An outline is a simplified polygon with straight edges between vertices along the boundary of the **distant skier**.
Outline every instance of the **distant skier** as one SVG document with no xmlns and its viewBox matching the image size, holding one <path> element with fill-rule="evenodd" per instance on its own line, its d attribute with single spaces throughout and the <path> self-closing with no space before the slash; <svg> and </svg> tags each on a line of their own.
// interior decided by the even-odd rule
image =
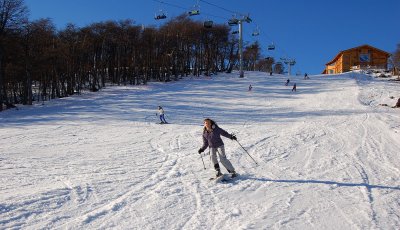
<svg viewBox="0 0 400 230">
<path fill-rule="evenodd" d="M 304 78 L 305 79 L 311 79 L 309 78 L 307 73 L 305 73 Z"/>
<path fill-rule="evenodd" d="M 294 83 L 292 90 L 292 92 L 295 91 L 296 93 L 296 83 Z"/>
<path fill-rule="evenodd" d="M 167 122 L 165 119 L 164 111 L 162 107 L 160 106 L 158 106 L 158 113 L 161 123 L 162 124 L 168 123 Z M 157 113 L 156 114 L 157 116 Z"/>
<path fill-rule="evenodd" d="M 222 164 L 227 170 L 231 175 L 232 178 L 237 176 L 235 170 L 230 161 L 226 158 L 224 144 L 221 138 L 221 135 L 228 138 L 232 140 L 237 140 L 236 135 L 230 134 L 226 131 L 219 127 L 212 119 L 206 118 L 204 121 L 204 125 L 202 137 L 203 139 L 203 145 L 198 151 L 199 155 L 203 152 L 209 147 L 211 152 L 211 160 L 215 170 L 216 170 L 216 177 L 219 177 L 223 175 L 220 170 L 220 168 L 217 157 L 217 153 Z"/>
<path fill-rule="evenodd" d="M 252 86 L 250 83 L 248 90 L 249 91 L 251 91 L 253 87 Z"/>
<path fill-rule="evenodd" d="M 285 82 L 285 86 L 289 86 L 288 85 L 290 81 L 290 79 L 287 79 L 286 84 Z"/>
</svg>

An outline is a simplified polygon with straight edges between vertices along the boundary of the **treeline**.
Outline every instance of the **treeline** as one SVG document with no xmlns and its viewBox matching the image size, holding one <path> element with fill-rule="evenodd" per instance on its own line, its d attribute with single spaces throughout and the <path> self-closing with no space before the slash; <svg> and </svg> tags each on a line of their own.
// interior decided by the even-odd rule
<svg viewBox="0 0 400 230">
<path fill-rule="evenodd" d="M 0 5 L 0 111 L 15 104 L 30 104 L 34 101 L 46 100 L 64 97 L 78 93 L 84 90 L 96 91 L 108 84 L 124 85 L 129 84 L 145 84 L 149 81 L 165 81 L 176 80 L 188 75 L 210 74 L 225 71 L 229 72 L 238 65 L 238 40 L 232 35 L 228 26 L 220 24 L 215 24 L 210 28 L 205 28 L 202 22 L 195 21 L 184 15 L 171 19 L 158 28 L 135 25 L 132 20 L 97 22 L 79 29 L 71 23 L 59 31 L 50 19 L 42 19 L 30 22 L 26 19 L 28 10 L 25 6 L 23 0 L 1 0 Z M 245 47 L 244 56 L 244 70 L 251 70 L 272 71 L 273 59 L 260 60 L 260 45 L 256 43 Z"/>
</svg>

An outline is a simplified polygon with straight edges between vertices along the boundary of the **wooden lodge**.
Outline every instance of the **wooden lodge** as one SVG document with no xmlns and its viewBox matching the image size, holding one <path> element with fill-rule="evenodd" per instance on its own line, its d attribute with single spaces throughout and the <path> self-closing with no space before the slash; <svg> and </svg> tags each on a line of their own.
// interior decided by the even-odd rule
<svg viewBox="0 0 400 230">
<path fill-rule="evenodd" d="M 387 69 L 388 59 L 391 54 L 382 50 L 376 48 L 369 45 L 363 45 L 356 47 L 341 51 L 329 62 L 325 64 L 326 66 L 322 74 L 336 74 L 346 72 L 357 69 Z"/>
</svg>

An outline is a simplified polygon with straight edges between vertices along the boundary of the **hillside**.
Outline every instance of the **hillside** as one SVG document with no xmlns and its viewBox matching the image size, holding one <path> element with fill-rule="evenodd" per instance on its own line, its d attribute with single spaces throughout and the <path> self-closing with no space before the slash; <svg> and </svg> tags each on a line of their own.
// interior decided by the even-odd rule
<svg viewBox="0 0 400 230">
<path fill-rule="evenodd" d="M 332 76 L 310 76 L 310 81 L 292 75 L 289 87 L 284 85 L 287 76 L 278 75 L 272 76 L 257 72 L 246 72 L 246 77 L 241 79 L 234 74 L 220 74 L 216 76 L 186 79 L 177 82 L 151 83 L 145 86 L 108 87 L 99 92 L 80 95 L 0 113 L 0 229 L 18 228 L 27 229 L 299 229 L 397 229 L 400 225 L 400 109 L 390 108 L 400 96 L 399 83 L 376 79 L 361 74 L 347 74 Z M 207 149 L 203 158 L 207 170 L 203 170 L 203 163 L 197 151 L 202 145 L 201 136 L 203 121 L 206 117 L 214 119 L 223 129 L 236 134 L 240 143 L 258 163 L 257 166 L 236 142 L 223 138 L 227 154 L 240 176 L 229 183 L 214 183 L 207 180 L 213 175 Z M 169 124 L 160 125 L 155 113 L 158 104 L 164 107 Z M 291 92 L 293 82 L 297 84 L 297 92 Z M 250 83 L 254 89 L 248 91 Z"/>
</svg>

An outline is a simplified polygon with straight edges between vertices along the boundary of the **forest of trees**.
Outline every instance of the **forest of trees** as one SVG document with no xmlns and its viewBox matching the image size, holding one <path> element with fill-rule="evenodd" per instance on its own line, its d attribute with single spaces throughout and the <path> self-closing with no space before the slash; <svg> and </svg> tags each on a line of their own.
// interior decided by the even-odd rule
<svg viewBox="0 0 400 230">
<path fill-rule="evenodd" d="M 205 28 L 202 22 L 194 21 L 185 15 L 170 19 L 158 28 L 135 25 L 132 20 L 111 21 L 99 22 L 81 28 L 69 23 L 64 29 L 58 30 L 50 19 L 28 20 L 28 10 L 23 0 L 0 0 L 0 110 L 11 107 L 15 104 L 31 104 L 35 101 L 41 101 L 64 97 L 78 93 L 84 90 L 96 91 L 109 84 L 121 85 L 132 84 L 145 84 L 149 81 L 166 81 L 175 80 L 190 75 L 198 76 L 202 74 L 208 75 L 223 71 L 229 72 L 238 66 L 238 40 L 231 32 L 229 26 L 215 24 L 210 28 Z M 274 58 L 260 59 L 261 48 L 258 42 L 245 46 L 243 57 L 244 70 L 275 71 L 282 72 L 281 68 L 273 68 Z"/>
</svg>

